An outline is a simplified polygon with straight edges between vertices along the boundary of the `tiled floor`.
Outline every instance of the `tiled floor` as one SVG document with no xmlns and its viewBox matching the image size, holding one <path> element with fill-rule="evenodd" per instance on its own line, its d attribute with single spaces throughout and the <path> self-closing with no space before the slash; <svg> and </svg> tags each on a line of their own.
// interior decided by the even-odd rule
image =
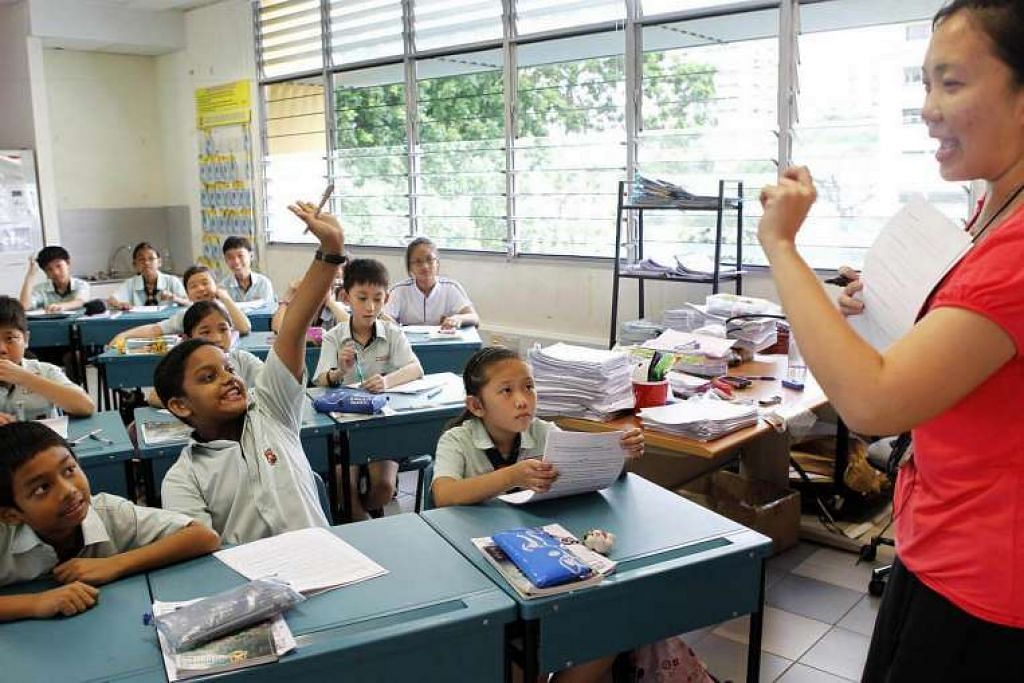
<svg viewBox="0 0 1024 683">
<path fill-rule="evenodd" d="M 872 567 L 887 563 L 891 555 L 880 551 L 880 560 L 873 564 L 858 563 L 855 555 L 808 543 L 802 544 L 769 561 L 766 579 L 766 608 L 762 645 L 761 680 L 785 683 L 859 681 L 880 599 L 866 594 Z M 701 629 L 683 636 L 720 681 L 741 681 L 745 679 L 748 617 L 743 617 L 709 628 Z"/>
</svg>

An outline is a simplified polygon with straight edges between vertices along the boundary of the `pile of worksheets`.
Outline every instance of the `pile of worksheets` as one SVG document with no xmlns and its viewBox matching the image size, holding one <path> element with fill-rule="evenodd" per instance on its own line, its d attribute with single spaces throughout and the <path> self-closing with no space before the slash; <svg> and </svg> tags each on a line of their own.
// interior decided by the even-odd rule
<svg viewBox="0 0 1024 683">
<path fill-rule="evenodd" d="M 623 322 L 620 327 L 619 338 L 619 343 L 623 345 L 636 345 L 657 337 L 664 331 L 664 327 L 660 324 L 646 319 L 640 319 Z"/>
<path fill-rule="evenodd" d="M 618 351 L 607 351 L 560 343 L 544 348 L 536 347 L 528 355 L 534 372 L 535 385 L 538 396 L 537 414 L 569 416 L 600 420 L 607 419 L 619 411 L 630 409 L 634 406 L 631 378 L 631 364 L 626 354 Z"/>
<path fill-rule="evenodd" d="M 653 408 L 645 408 L 638 413 L 645 428 L 676 434 L 700 441 L 709 441 L 741 429 L 758 424 L 757 406 L 729 402 L 716 399 L 709 396 L 698 396 L 690 399 Z"/>
<path fill-rule="evenodd" d="M 706 317 L 704 312 L 691 304 L 685 304 L 684 307 L 676 309 L 668 309 L 663 312 L 662 322 L 665 327 L 675 330 L 685 332 L 690 332 L 706 324 Z"/>
</svg>

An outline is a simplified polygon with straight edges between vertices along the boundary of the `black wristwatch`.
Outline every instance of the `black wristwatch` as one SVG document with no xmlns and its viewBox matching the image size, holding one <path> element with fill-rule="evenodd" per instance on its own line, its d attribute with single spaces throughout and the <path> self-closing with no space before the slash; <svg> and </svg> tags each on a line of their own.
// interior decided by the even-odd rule
<svg viewBox="0 0 1024 683">
<path fill-rule="evenodd" d="M 315 260 L 323 261 L 323 262 L 334 265 L 345 265 L 349 260 L 347 255 L 343 253 L 324 253 L 321 249 L 317 249 L 314 256 Z"/>
</svg>

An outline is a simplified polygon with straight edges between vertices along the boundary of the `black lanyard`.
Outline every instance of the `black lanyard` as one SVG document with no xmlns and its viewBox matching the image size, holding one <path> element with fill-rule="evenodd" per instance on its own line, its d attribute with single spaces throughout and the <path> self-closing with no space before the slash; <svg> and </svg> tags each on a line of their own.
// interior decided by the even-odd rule
<svg viewBox="0 0 1024 683">
<path fill-rule="evenodd" d="M 494 470 L 498 470 L 516 463 L 520 455 L 521 447 L 521 435 L 517 435 L 513 444 L 512 451 L 508 459 L 502 456 L 497 447 L 492 447 L 485 450 L 485 454 L 490 462 Z"/>
</svg>

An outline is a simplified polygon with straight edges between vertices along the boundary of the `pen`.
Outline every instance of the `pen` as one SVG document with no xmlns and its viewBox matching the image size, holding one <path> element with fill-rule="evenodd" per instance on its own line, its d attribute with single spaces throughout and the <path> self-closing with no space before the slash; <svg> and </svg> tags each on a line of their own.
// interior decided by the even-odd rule
<svg viewBox="0 0 1024 683">
<path fill-rule="evenodd" d="M 364 376 L 358 356 L 356 354 L 355 361 L 355 367 L 357 375 L 358 380 L 361 385 L 364 381 Z"/>
<path fill-rule="evenodd" d="M 323 193 L 321 200 L 318 205 L 316 211 L 314 215 L 318 217 L 323 208 L 333 193 L 335 187 L 333 183 L 328 184 Z"/>
<path fill-rule="evenodd" d="M 425 398 L 429 399 L 433 398 L 441 393 L 444 387 L 439 387 L 426 394 Z"/>
<path fill-rule="evenodd" d="M 96 435 L 102 431 L 102 429 L 95 429 L 81 436 L 69 441 L 70 445 L 76 446 L 87 439 Z"/>
<path fill-rule="evenodd" d="M 752 381 L 775 381 L 777 378 L 773 376 L 757 376 L 746 375 L 740 376 L 744 379 Z"/>
</svg>

